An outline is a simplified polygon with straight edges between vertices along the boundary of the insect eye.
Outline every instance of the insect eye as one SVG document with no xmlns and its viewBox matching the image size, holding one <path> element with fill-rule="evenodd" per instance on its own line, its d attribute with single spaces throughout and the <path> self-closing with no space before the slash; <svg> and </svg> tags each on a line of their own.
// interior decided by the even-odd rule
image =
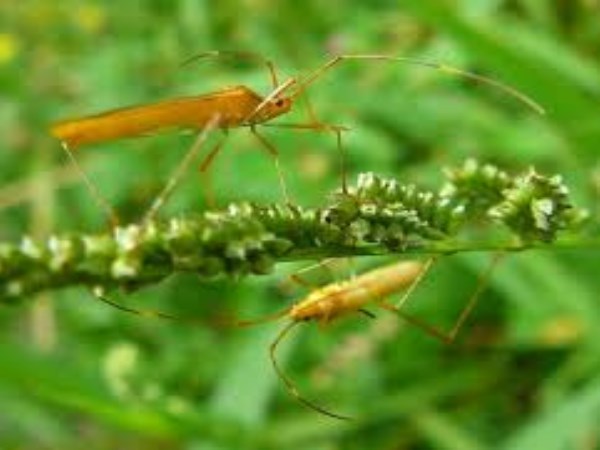
<svg viewBox="0 0 600 450">
<path fill-rule="evenodd" d="M 283 99 L 279 99 L 275 102 L 275 106 L 280 107 L 281 107 L 285 104 L 284 103 Z"/>
</svg>

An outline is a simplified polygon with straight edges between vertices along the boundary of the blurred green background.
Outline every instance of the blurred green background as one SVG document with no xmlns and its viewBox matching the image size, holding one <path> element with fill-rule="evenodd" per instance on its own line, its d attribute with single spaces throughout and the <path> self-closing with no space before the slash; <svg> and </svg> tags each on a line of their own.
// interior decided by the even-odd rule
<svg viewBox="0 0 600 450">
<path fill-rule="evenodd" d="M 282 265 L 269 277 L 203 282 L 183 275 L 123 299 L 128 304 L 206 320 L 206 326 L 191 326 L 128 315 L 93 300 L 83 288 L 48 293 L 14 308 L 0 308 L 0 449 L 10 449 L 289 449 L 600 449 L 600 309 L 597 249 L 589 251 L 533 252 L 510 256 L 498 267 L 480 304 L 454 345 L 443 344 L 381 311 L 373 322 L 358 316 L 324 329 L 309 324 L 288 340 L 280 359 L 306 396 L 337 412 L 357 417 L 350 423 L 338 422 L 308 410 L 288 396 L 270 366 L 266 350 L 282 323 L 241 329 L 211 326 L 211 317 L 227 314 L 250 318 L 279 309 L 307 292 L 280 289 L 287 275 L 309 264 Z M 339 67 L 309 90 L 310 99 L 322 120 L 353 127 L 345 136 L 351 175 L 367 170 L 438 188 L 441 166 L 458 165 L 468 156 L 519 172 L 534 164 L 542 172 L 563 174 L 580 206 L 589 207 L 596 222 L 600 174 L 597 154 L 600 132 L 600 4 L 595 0 L 509 0 L 301 1 L 127 1 L 115 2 L 25 0 L 0 3 L 0 239 L 13 240 L 26 233 L 42 237 L 54 231 L 98 231 L 106 227 L 104 215 L 47 131 L 51 122 L 127 105 L 244 84 L 265 95 L 270 89 L 264 67 L 228 60 L 210 60 L 179 69 L 180 62 L 198 52 L 219 49 L 255 51 L 271 58 L 286 77 L 306 73 L 335 53 L 380 53 L 424 57 L 484 73 L 515 85 L 546 107 L 547 116 L 539 116 L 499 91 L 419 67 L 392 63 L 354 62 Z M 140 218 L 194 138 L 188 133 L 170 133 L 84 148 L 78 154 L 83 167 L 126 222 Z M 291 195 L 301 205 L 315 205 L 339 182 L 339 161 L 332 135 L 266 128 L 262 130 L 280 151 Z M 219 204 L 237 200 L 280 201 L 274 166 L 245 130 L 235 130 L 210 172 Z M 449 329 L 491 256 L 482 254 L 444 259 L 412 298 L 411 312 L 442 329 Z M 193 168 L 163 212 L 164 216 L 204 210 L 200 175 Z M 356 270 L 368 269 L 391 259 L 355 259 Z M 307 120 L 302 107 L 283 122 Z M 335 274 L 340 280 L 349 274 L 344 265 Z"/>
</svg>

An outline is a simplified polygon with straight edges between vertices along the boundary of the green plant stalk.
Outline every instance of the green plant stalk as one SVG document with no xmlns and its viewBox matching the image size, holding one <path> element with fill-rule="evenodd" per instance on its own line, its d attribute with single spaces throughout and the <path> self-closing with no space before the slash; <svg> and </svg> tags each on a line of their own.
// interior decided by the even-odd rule
<svg viewBox="0 0 600 450">
<path fill-rule="evenodd" d="M 447 183 L 436 193 L 368 173 L 360 175 L 356 184 L 346 192 L 336 191 L 318 208 L 307 209 L 292 205 L 261 205 L 245 203 L 231 205 L 226 210 L 201 214 L 115 228 L 112 232 L 100 234 L 75 233 L 43 239 L 23 238 L 20 243 L 0 243 L 0 300 L 7 302 L 25 298 L 39 291 L 81 285 L 103 292 L 117 288 L 128 291 L 156 283 L 177 272 L 193 272 L 204 278 L 223 275 L 232 277 L 270 273 L 277 262 L 347 256 L 394 254 L 443 254 L 470 251 L 521 251 L 534 248 L 579 248 L 598 244 L 581 236 L 557 241 L 558 232 L 575 228 L 586 214 L 571 205 L 567 189 L 558 176 L 546 177 L 531 171 L 513 178 L 494 167 L 469 160 L 462 167 L 446 171 Z M 495 228 L 506 228 L 515 236 L 509 241 L 473 241 L 464 237 L 469 228 L 485 226 L 493 234 Z"/>
</svg>

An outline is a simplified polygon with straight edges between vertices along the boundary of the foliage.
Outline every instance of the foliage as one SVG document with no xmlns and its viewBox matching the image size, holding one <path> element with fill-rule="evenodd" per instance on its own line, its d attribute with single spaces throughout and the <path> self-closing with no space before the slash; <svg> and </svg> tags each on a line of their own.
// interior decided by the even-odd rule
<svg viewBox="0 0 600 450">
<path fill-rule="evenodd" d="M 392 179 L 382 179 L 371 173 L 360 174 L 356 185 L 334 193 L 329 203 L 315 209 L 304 209 L 294 205 L 233 204 L 223 212 L 208 211 L 194 218 L 173 218 L 167 222 L 152 220 L 115 228 L 108 233 L 97 235 L 75 234 L 63 236 L 54 236 L 38 241 L 26 236 L 17 244 L 4 243 L 0 248 L 0 298 L 10 301 L 46 289 L 82 284 L 99 293 L 116 286 L 128 291 L 162 280 L 176 272 L 190 272 L 206 278 L 222 275 L 233 277 L 271 272 L 275 262 L 311 257 L 323 259 L 342 256 L 393 252 L 450 253 L 458 251 L 453 241 L 472 219 L 484 215 L 510 228 L 524 244 L 517 249 L 524 250 L 535 241 L 552 242 L 559 231 L 573 228 L 587 212 L 573 208 L 566 188 L 558 176 L 548 178 L 533 172 L 511 179 L 508 175 L 489 165 L 481 167 L 473 160 L 468 160 L 463 169 L 449 171 L 452 179 L 439 194 L 420 190 L 414 185 L 403 185 Z M 463 250 L 478 250 L 481 241 L 469 248 L 467 241 Z M 515 248 L 508 245 L 497 250 L 511 251 Z M 443 245 L 430 245 L 437 241 Z"/>
</svg>

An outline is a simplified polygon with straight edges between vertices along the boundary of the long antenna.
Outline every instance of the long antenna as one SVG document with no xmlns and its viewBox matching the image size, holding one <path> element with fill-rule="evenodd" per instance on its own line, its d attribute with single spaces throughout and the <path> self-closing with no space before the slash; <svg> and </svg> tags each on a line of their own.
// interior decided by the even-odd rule
<svg viewBox="0 0 600 450">
<path fill-rule="evenodd" d="M 425 59 L 372 54 L 362 54 L 358 55 L 340 55 L 336 56 L 315 70 L 299 82 L 297 88 L 291 96 L 293 99 L 302 94 L 307 87 L 332 68 L 341 62 L 347 60 L 372 60 L 395 61 L 432 68 L 439 71 L 469 79 L 489 85 L 506 93 L 540 114 L 545 114 L 545 109 L 537 102 L 522 92 L 509 85 L 494 79 L 448 65 Z"/>
<path fill-rule="evenodd" d="M 311 401 L 303 397 L 299 392 L 293 382 L 285 373 L 278 363 L 276 357 L 276 351 L 280 343 L 294 327 L 302 322 L 295 320 L 287 324 L 280 332 L 270 346 L 270 358 L 274 369 L 280 379 L 284 384 L 289 394 L 304 405 L 324 415 L 340 420 L 352 420 L 351 417 L 331 412 Z"/>
<path fill-rule="evenodd" d="M 152 309 L 139 309 L 127 306 L 110 299 L 102 292 L 95 290 L 91 292 L 95 299 L 100 301 L 123 312 L 149 318 L 154 318 L 195 325 L 201 324 L 205 325 L 209 323 L 220 326 L 245 327 L 250 327 L 256 325 L 273 321 L 281 318 L 285 316 L 289 313 L 289 308 L 272 313 L 256 319 L 245 319 L 241 320 L 219 319 L 209 321 L 193 318 L 179 316 Z"/>
</svg>

